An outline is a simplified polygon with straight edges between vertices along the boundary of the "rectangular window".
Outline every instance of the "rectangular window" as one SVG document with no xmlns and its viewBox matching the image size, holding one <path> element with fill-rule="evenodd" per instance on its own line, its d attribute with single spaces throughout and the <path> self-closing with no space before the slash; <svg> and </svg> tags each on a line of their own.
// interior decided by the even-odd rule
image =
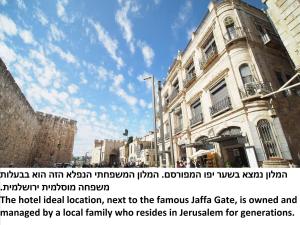
<svg viewBox="0 0 300 225">
<path fill-rule="evenodd" d="M 187 76 L 191 76 L 195 73 L 195 69 L 194 64 L 192 61 L 186 68 L 186 72 Z"/>
<path fill-rule="evenodd" d="M 199 98 L 198 100 L 194 102 L 191 106 L 191 109 L 192 117 L 197 117 L 200 113 L 201 115 L 202 110 L 201 109 L 201 103 Z"/>
<path fill-rule="evenodd" d="M 226 97 L 228 97 L 229 96 L 225 80 L 224 80 L 219 83 L 213 88 L 211 90 L 212 103 L 213 105 L 217 103 Z"/>
<path fill-rule="evenodd" d="M 207 59 L 208 58 L 209 58 L 217 52 L 217 48 L 216 43 L 213 36 L 212 36 L 210 40 L 203 46 L 203 51 Z"/>
<path fill-rule="evenodd" d="M 174 83 L 172 85 L 174 89 L 176 89 L 179 93 L 179 83 L 177 79 L 176 79 Z"/>
<path fill-rule="evenodd" d="M 210 108 L 210 112 L 212 116 L 219 114 L 228 110 L 231 109 L 231 103 L 228 92 L 225 80 L 223 80 L 210 90 L 212 103 L 212 107 Z"/>
</svg>

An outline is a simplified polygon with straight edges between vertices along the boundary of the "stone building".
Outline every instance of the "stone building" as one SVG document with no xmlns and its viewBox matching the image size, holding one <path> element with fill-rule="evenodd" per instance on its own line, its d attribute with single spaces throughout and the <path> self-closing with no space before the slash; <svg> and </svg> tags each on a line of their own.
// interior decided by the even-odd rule
<svg viewBox="0 0 300 225">
<path fill-rule="evenodd" d="M 170 154 L 166 155 L 168 166 L 170 166 L 172 161 L 186 161 L 188 166 L 191 160 L 197 160 L 204 166 L 258 167 L 266 160 L 272 157 L 280 157 L 299 165 L 300 153 L 300 127 L 294 124 L 299 120 L 300 110 L 300 102 L 299 91 L 295 90 L 291 92 L 287 91 L 274 96 L 264 97 L 267 93 L 282 86 L 294 72 L 293 68 L 280 39 L 275 31 L 266 14 L 260 10 L 239 0 L 212 1 L 208 7 L 208 11 L 204 18 L 197 28 L 183 52 L 179 52 L 169 69 L 166 80 L 162 89 L 163 119 L 165 137 L 166 151 L 170 152 L 171 146 L 169 142 L 173 143 L 174 160 L 171 159 Z M 169 114 L 171 118 L 171 124 L 169 124 Z"/>
<path fill-rule="evenodd" d="M 152 134 L 148 134 L 141 138 L 135 138 L 132 143 L 129 144 L 129 150 L 128 161 L 130 164 L 134 164 L 138 166 L 141 165 L 150 166 L 148 167 L 153 167 L 155 166 L 155 162 L 154 141 L 154 135 Z"/>
<path fill-rule="evenodd" d="M 115 165 L 113 164 L 119 165 L 120 162 L 119 157 L 119 148 L 124 145 L 124 141 L 118 140 L 112 140 L 106 139 L 104 140 L 95 140 L 94 145 L 92 152 L 91 156 L 92 154 L 91 164 L 94 165 L 110 166 Z"/>
<path fill-rule="evenodd" d="M 23 94 L 3 62 L 0 58 L 0 167 L 7 167 L 10 165 L 17 167 L 30 167 L 34 166 L 43 167 L 52 167 L 56 163 L 70 163 L 72 156 L 74 138 L 76 131 L 76 121 L 39 112 L 35 112 Z"/>
<path fill-rule="evenodd" d="M 300 71 L 300 0 L 261 0 L 268 6 L 267 12 L 280 36 L 294 64 L 297 71 Z"/>
</svg>

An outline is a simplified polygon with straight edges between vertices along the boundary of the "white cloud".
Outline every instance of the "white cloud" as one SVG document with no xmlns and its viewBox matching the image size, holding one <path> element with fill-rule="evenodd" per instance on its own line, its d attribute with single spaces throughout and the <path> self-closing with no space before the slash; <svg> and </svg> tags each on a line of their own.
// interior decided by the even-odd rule
<svg viewBox="0 0 300 225">
<path fill-rule="evenodd" d="M 99 66 L 98 70 L 97 70 L 99 78 L 101 79 L 99 80 L 107 80 L 107 76 L 108 78 L 109 73 L 106 68 L 102 67 L 104 66 Z"/>
<path fill-rule="evenodd" d="M 120 67 L 124 66 L 124 63 L 122 58 L 117 54 L 118 48 L 118 44 L 117 40 L 112 38 L 106 30 L 102 27 L 100 23 L 94 22 L 93 20 L 89 20 L 89 22 L 95 29 L 98 35 L 98 40 L 102 43 L 104 47 L 107 51 L 111 57 L 116 62 L 118 67 L 120 68 Z"/>
<path fill-rule="evenodd" d="M 172 25 L 172 29 L 175 30 L 181 27 L 186 24 L 191 15 L 192 8 L 192 6 L 193 8 L 191 0 L 187 0 L 181 8 L 177 17 L 175 18 L 177 18 L 173 24 Z"/>
<path fill-rule="evenodd" d="M 38 81 L 43 87 L 47 87 L 51 85 L 52 85 L 56 88 L 59 88 L 61 85 L 61 75 L 60 71 L 57 70 L 55 63 L 48 59 L 45 54 L 44 50 L 41 47 L 39 50 L 31 49 L 29 53 L 29 57 L 33 60 L 32 67 L 32 69 L 33 73 Z"/>
<path fill-rule="evenodd" d="M 155 54 L 153 50 L 147 43 L 140 41 L 139 40 L 138 45 L 140 48 L 142 52 L 143 56 L 145 62 L 147 67 L 150 67 L 152 65 Z"/>
<path fill-rule="evenodd" d="M 65 35 L 64 32 L 59 29 L 55 24 L 51 24 L 50 27 L 50 31 L 48 35 L 49 40 L 52 41 L 52 39 L 56 41 L 59 41 L 65 39 Z"/>
<path fill-rule="evenodd" d="M 77 65 L 79 65 L 79 64 L 75 56 L 68 51 L 68 52 L 63 51 L 60 47 L 57 46 L 50 43 L 49 45 L 49 49 L 54 53 L 57 53 L 61 58 L 62 59 L 69 63 Z"/>
<path fill-rule="evenodd" d="M 123 37 L 126 41 L 129 46 L 131 53 L 133 53 L 135 52 L 134 39 L 132 29 L 132 24 L 128 17 L 128 13 L 130 9 L 131 2 L 130 1 L 126 1 L 122 7 L 122 8 L 117 11 L 115 17 L 116 22 L 118 23 L 121 28 L 123 33 Z"/>
<path fill-rule="evenodd" d="M 4 6 L 5 5 L 7 4 L 7 0 L 0 0 L 0 4 Z"/>
<path fill-rule="evenodd" d="M 35 45 L 36 43 L 32 34 L 31 31 L 27 30 L 21 30 L 19 33 L 19 35 L 25 44 L 31 44 Z"/>
<path fill-rule="evenodd" d="M 130 92 L 133 93 L 135 92 L 135 89 L 132 83 L 128 83 L 127 87 Z"/>
<path fill-rule="evenodd" d="M 160 0 L 154 0 L 154 4 L 156 5 L 160 4 Z"/>
<path fill-rule="evenodd" d="M 17 5 L 19 9 L 25 10 L 26 8 L 26 6 L 23 0 L 17 0 Z"/>
<path fill-rule="evenodd" d="M 139 103 L 142 108 L 146 108 L 147 104 L 146 103 L 142 98 L 141 100 L 140 98 Z"/>
<path fill-rule="evenodd" d="M 113 83 L 109 90 L 117 95 L 127 102 L 130 106 L 132 106 L 136 105 L 138 101 L 136 97 L 128 94 L 121 86 L 124 80 L 124 78 L 122 74 L 118 74 L 118 75 L 113 76 L 112 81 L 113 79 Z"/>
<path fill-rule="evenodd" d="M 78 91 L 79 87 L 77 86 L 78 85 L 72 84 L 68 86 L 68 90 L 70 94 L 74 94 Z"/>
<path fill-rule="evenodd" d="M 9 65 L 15 61 L 17 56 L 13 49 L 9 48 L 4 42 L 0 42 L 0 57 L 2 58 L 6 65 Z"/>
<path fill-rule="evenodd" d="M 80 76 L 80 83 L 83 84 L 87 84 L 88 82 L 88 81 L 83 73 L 81 71 Z"/>
<path fill-rule="evenodd" d="M 113 85 L 116 87 L 119 87 L 124 80 L 124 79 L 123 75 L 119 74 L 120 75 L 117 75 L 113 77 L 113 83 L 114 81 Z"/>
<path fill-rule="evenodd" d="M 10 36 L 13 36 L 17 34 L 17 27 L 13 20 L 10 19 L 10 18 L 3 14 L 0 14 L 0 33 L 3 33 Z"/>
<path fill-rule="evenodd" d="M 48 20 L 45 14 L 39 9 L 38 8 L 35 15 L 40 23 L 44 26 L 48 24 Z"/>
<path fill-rule="evenodd" d="M 66 23 L 70 23 L 74 22 L 74 17 L 69 17 L 66 12 L 65 7 L 68 5 L 69 1 L 67 0 L 58 0 L 56 5 L 56 9 L 57 15 L 62 21 Z"/>
<path fill-rule="evenodd" d="M 120 88 L 119 87 L 116 91 L 116 94 L 122 98 L 131 106 L 132 106 L 136 105 L 137 101 L 137 98 L 128 94 L 124 89 Z"/>
</svg>

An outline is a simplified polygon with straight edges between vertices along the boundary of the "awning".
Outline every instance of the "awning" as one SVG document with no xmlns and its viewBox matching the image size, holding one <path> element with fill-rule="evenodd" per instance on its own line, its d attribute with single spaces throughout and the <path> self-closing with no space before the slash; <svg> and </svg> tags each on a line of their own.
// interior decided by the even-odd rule
<svg viewBox="0 0 300 225">
<path fill-rule="evenodd" d="M 214 151 L 208 150 L 198 150 L 196 153 L 191 156 L 191 158 L 194 158 L 202 156 L 212 152 Z"/>
<path fill-rule="evenodd" d="M 182 147 L 189 147 L 202 149 L 207 150 L 211 148 L 209 145 L 213 142 L 220 143 L 232 140 L 236 141 L 237 144 L 244 144 L 247 142 L 246 137 L 245 137 L 241 135 L 220 135 L 222 136 L 217 136 L 209 138 L 208 138 L 204 141 L 199 141 L 194 143 L 186 144 L 179 145 Z"/>
</svg>

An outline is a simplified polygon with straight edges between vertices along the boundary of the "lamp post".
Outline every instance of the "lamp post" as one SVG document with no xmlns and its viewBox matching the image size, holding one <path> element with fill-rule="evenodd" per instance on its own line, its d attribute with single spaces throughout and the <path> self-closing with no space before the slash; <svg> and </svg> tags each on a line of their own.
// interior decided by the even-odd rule
<svg viewBox="0 0 300 225">
<path fill-rule="evenodd" d="M 155 153 L 155 163 L 157 168 L 158 166 L 158 156 L 157 139 L 157 132 L 156 115 L 156 102 L 155 91 L 154 76 L 152 75 L 153 76 L 145 77 L 144 80 L 147 80 L 152 79 L 152 92 L 153 112 L 153 116 L 154 132 L 154 143 L 155 147 L 154 145 Z"/>
</svg>

